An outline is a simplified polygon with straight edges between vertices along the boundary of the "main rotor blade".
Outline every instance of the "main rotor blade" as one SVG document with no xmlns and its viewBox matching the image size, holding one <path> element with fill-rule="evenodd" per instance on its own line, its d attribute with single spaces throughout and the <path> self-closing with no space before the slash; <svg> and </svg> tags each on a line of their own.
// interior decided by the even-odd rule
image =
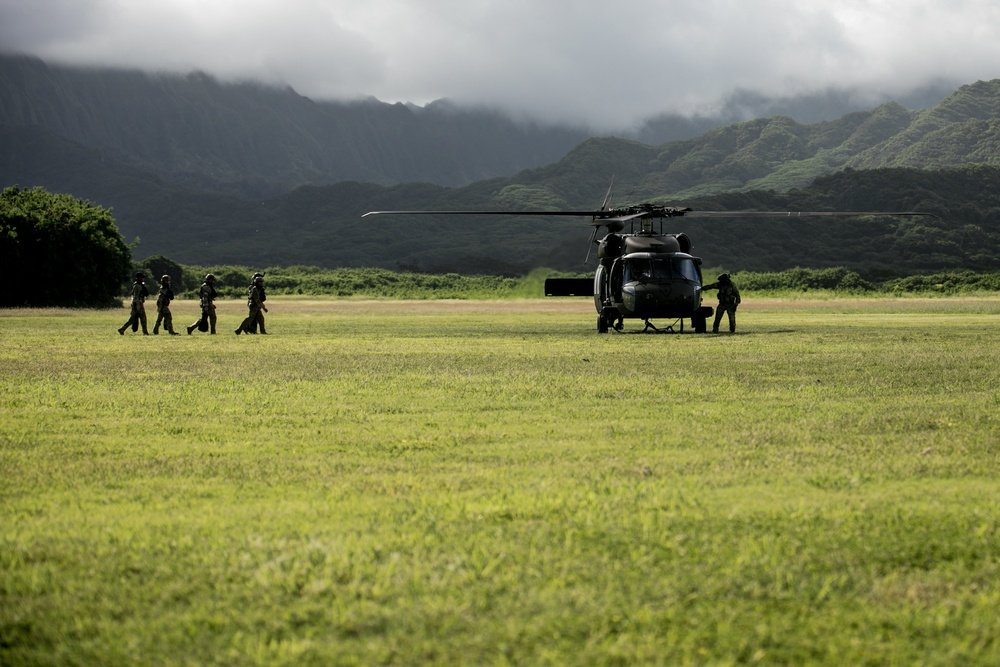
<svg viewBox="0 0 1000 667">
<path fill-rule="evenodd" d="M 372 211 L 362 214 L 362 218 L 377 215 L 501 215 L 514 217 L 519 216 L 597 216 L 602 215 L 603 211 L 493 211 L 458 211 L 454 210 L 434 211 L 418 210 L 416 211 Z"/>
<path fill-rule="evenodd" d="M 611 217 L 599 217 L 594 219 L 590 224 L 596 227 L 605 226 L 605 225 L 610 226 L 616 223 L 623 225 L 625 223 L 638 218 L 650 217 L 647 212 L 640 212 L 626 215 Z"/>
<path fill-rule="evenodd" d="M 601 211 L 607 210 L 610 201 L 612 190 L 614 183 L 614 175 L 613 175 L 606 194 L 601 207 Z"/>
<path fill-rule="evenodd" d="M 593 217 L 591 225 L 600 226 L 617 223 L 623 224 L 638 218 L 648 218 L 655 219 L 675 217 L 750 218 L 858 217 L 869 216 L 921 216 L 939 218 L 936 214 L 921 212 L 899 211 L 769 211 L 749 210 L 727 211 L 701 211 L 684 208 L 652 206 L 646 208 L 636 207 L 607 210 L 551 210 L 547 211 L 479 210 L 404 210 L 372 211 L 365 213 L 362 217 L 381 215 L 460 215 L 471 216 L 476 215 L 564 217 Z M 617 211 L 621 211 L 623 215 L 613 215 Z"/>
<path fill-rule="evenodd" d="M 717 218 L 730 217 L 757 217 L 780 218 L 819 217 L 852 217 L 875 216 L 918 216 L 939 217 L 935 214 L 922 212 L 878 211 L 766 211 L 702 211 L 692 210 L 681 214 L 685 217 L 713 217 Z"/>
</svg>

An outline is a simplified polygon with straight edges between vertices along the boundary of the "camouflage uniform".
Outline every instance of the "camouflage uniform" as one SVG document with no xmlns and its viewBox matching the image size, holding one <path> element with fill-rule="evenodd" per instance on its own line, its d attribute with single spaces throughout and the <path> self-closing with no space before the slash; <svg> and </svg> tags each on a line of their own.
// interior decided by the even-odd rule
<svg viewBox="0 0 1000 667">
<path fill-rule="evenodd" d="M 267 311 L 266 306 L 263 305 L 266 300 L 266 296 L 265 287 L 262 280 L 257 287 L 261 304 L 261 308 L 257 310 L 257 315 L 255 320 L 251 320 L 248 325 L 241 329 L 244 333 L 256 334 L 259 325 L 261 334 L 267 334 L 263 313 Z M 250 305 L 251 291 L 257 281 L 257 278 L 264 278 L 264 273 L 257 272 L 253 276 L 250 285 L 248 285 L 248 308 Z"/>
<path fill-rule="evenodd" d="M 718 295 L 719 303 L 716 309 L 715 317 L 713 325 L 713 333 L 718 333 L 720 323 L 724 312 L 728 315 L 729 327 L 731 333 L 735 333 L 736 327 L 736 310 L 741 301 L 740 293 L 727 274 L 721 274 L 719 278 L 718 282 L 706 286 L 702 289 L 718 289 Z"/>
<path fill-rule="evenodd" d="M 256 333 L 255 329 L 258 322 L 261 327 L 261 334 L 267 334 L 263 327 L 263 321 L 262 312 L 266 312 L 266 307 L 263 306 L 263 276 L 259 275 L 255 277 L 248 291 L 248 306 L 249 312 L 248 316 L 235 331 L 236 336 L 243 332 L 250 333 Z"/>
<path fill-rule="evenodd" d="M 162 322 L 165 331 L 172 335 L 179 335 L 172 329 L 172 315 L 169 306 L 174 297 L 171 287 L 171 281 L 169 275 L 164 275 L 161 279 L 161 285 L 158 292 L 156 304 L 157 306 L 157 318 L 153 330 L 153 335 L 158 335 L 159 329 Z"/>
<path fill-rule="evenodd" d="M 212 273 L 208 274 L 199 291 L 200 302 L 202 314 L 200 319 L 186 328 L 189 335 L 196 329 L 203 320 L 208 322 L 211 334 L 216 334 L 216 324 L 217 320 L 214 303 L 217 293 L 214 286 L 216 281 L 215 277 Z"/>
<path fill-rule="evenodd" d="M 264 284 L 262 282 L 259 287 L 259 296 L 261 304 L 261 308 L 257 313 L 256 322 L 252 323 L 251 326 L 252 330 L 256 330 L 258 326 L 261 334 L 267 334 L 265 327 L 264 312 L 267 312 L 267 308 L 263 305 L 266 300 L 266 296 Z"/>
<path fill-rule="evenodd" d="M 135 280 L 132 286 L 131 295 L 131 310 L 129 320 L 118 329 L 119 335 L 124 335 L 126 329 L 132 327 L 133 331 L 137 330 L 140 323 L 142 328 L 143 335 L 148 335 L 147 322 L 144 306 L 145 297 L 150 294 L 144 283 L 145 275 L 141 272 L 135 273 Z"/>
</svg>

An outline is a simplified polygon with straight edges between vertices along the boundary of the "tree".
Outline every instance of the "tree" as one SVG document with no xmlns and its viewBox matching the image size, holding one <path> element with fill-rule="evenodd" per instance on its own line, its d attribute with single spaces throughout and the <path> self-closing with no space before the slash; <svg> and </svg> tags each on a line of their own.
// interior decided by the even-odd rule
<svg viewBox="0 0 1000 667">
<path fill-rule="evenodd" d="M 190 285 L 185 284 L 184 279 L 184 270 L 181 265 L 161 255 L 156 255 L 147 258 L 142 261 L 142 266 L 146 271 L 148 276 L 158 284 L 164 275 L 170 276 L 173 289 L 178 292 L 183 290 L 196 288 L 198 284 Z"/>
<path fill-rule="evenodd" d="M 0 276 L 5 289 L 0 292 L 0 307 L 31 306 L 109 307 L 120 303 L 121 286 L 128 280 L 131 266 L 131 251 L 124 241 L 109 210 L 65 194 L 52 194 L 42 188 L 22 189 L 15 185 L 0 192 Z"/>
</svg>

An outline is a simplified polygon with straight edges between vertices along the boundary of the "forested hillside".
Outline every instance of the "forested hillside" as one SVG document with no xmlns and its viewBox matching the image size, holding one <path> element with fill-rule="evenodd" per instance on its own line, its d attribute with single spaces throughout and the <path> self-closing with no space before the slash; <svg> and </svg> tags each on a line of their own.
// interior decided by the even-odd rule
<svg viewBox="0 0 1000 667">
<path fill-rule="evenodd" d="M 68 179 L 58 160 L 39 164 L 30 148 L 39 136 L 49 136 L 49 152 L 61 145 L 72 151 L 89 150 L 168 182 L 198 190 L 256 198 L 276 195 L 305 184 L 325 184 L 355 180 L 386 184 L 415 181 L 460 185 L 555 161 L 588 136 L 583 129 L 515 122 L 498 112 L 484 109 L 460 109 L 442 101 L 422 107 L 383 103 L 373 99 L 341 103 L 313 101 L 292 91 L 253 83 L 225 84 L 199 72 L 183 76 L 108 69 L 88 69 L 50 66 L 36 58 L 0 56 L 0 126 L 6 129 L 5 151 L 33 173 L 45 168 L 52 179 Z M 6 183 L 20 175 L 4 173 Z"/>
<path fill-rule="evenodd" d="M 229 264 L 265 266 L 377 267 L 423 271 L 520 275 L 542 266 L 563 270 L 583 271 L 591 229 L 587 219 L 380 216 L 362 219 L 364 211 L 391 209 L 485 209 L 523 201 L 526 193 L 540 201 L 542 191 L 503 179 L 455 189 L 423 184 L 391 187 L 352 183 L 304 188 L 267 202 L 250 203 L 235 199 L 177 197 L 164 223 L 145 229 L 136 258 L 160 253 L 184 264 Z M 939 218 L 814 219 L 675 219 L 669 231 L 685 231 L 693 240 L 695 254 L 704 258 L 706 266 L 735 270 L 774 271 L 799 266 L 818 268 L 842 265 L 872 278 L 953 269 L 1000 270 L 1000 167 L 979 166 L 947 171 L 893 170 L 850 170 L 817 180 L 812 186 L 784 193 L 753 191 L 690 199 L 682 203 L 704 210 L 914 210 L 935 213 Z M 227 230 L 214 222 L 223 218 L 240 222 Z M 599 204 L 604 191 L 595 191 L 591 209 Z"/>
<path fill-rule="evenodd" d="M 634 199 L 674 198 L 681 199 L 735 190 L 786 190 L 807 185 L 817 178 L 848 167 L 863 169 L 906 167 L 918 169 L 943 169 L 975 164 L 1000 165 L 1000 79 L 962 87 L 935 107 L 921 111 L 911 111 L 891 102 L 869 112 L 852 113 L 837 120 L 805 125 L 780 116 L 733 124 L 707 132 L 697 138 L 656 146 L 611 139 L 592 139 L 577 147 L 563 160 L 533 172 L 534 181 L 558 185 L 555 189 L 576 198 L 601 189 L 600 184 L 615 173 L 619 182 L 628 184 L 627 196 Z"/>
</svg>

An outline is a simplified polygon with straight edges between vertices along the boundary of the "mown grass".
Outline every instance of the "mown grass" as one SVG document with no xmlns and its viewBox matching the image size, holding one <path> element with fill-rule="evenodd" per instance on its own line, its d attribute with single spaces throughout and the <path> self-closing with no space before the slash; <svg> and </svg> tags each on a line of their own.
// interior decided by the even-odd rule
<svg viewBox="0 0 1000 667">
<path fill-rule="evenodd" d="M 243 311 L 239 302 L 222 302 L 218 336 L 147 337 L 115 334 L 123 312 L 0 311 L 0 664 L 998 664 L 1000 628 L 1000 373 L 1000 299 L 745 300 L 737 336 L 597 334 L 588 302 L 380 302 L 285 300 L 272 297 L 268 337 L 231 334 Z M 174 308 L 180 325 L 194 320 L 194 304 L 183 301 Z"/>
</svg>

